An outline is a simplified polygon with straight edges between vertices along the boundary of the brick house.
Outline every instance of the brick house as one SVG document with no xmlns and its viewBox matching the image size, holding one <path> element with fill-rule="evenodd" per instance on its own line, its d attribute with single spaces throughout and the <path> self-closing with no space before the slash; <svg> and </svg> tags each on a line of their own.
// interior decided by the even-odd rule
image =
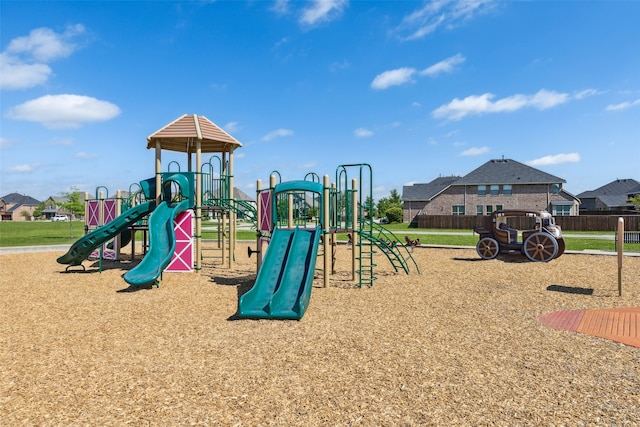
<svg viewBox="0 0 640 427">
<path fill-rule="evenodd" d="M 20 193 L 11 193 L 0 198 L 0 220 L 5 221 L 25 221 L 30 220 L 35 210 L 40 203 L 41 202 L 29 196 L 18 194 Z"/>
<path fill-rule="evenodd" d="M 410 222 L 418 215 L 490 215 L 494 210 L 513 209 L 547 210 L 555 216 L 570 215 L 578 215 L 580 199 L 561 188 L 565 180 L 513 160 L 504 158 L 491 160 L 464 176 L 439 177 L 427 184 L 415 184 L 403 187 L 403 221 Z"/>
<path fill-rule="evenodd" d="M 640 193 L 640 182 L 633 179 L 617 179 L 594 190 L 586 191 L 578 195 L 581 202 L 580 207 L 580 211 L 600 211 L 613 210 L 617 211 L 626 210 L 633 210 L 634 206 L 627 199 Z"/>
</svg>

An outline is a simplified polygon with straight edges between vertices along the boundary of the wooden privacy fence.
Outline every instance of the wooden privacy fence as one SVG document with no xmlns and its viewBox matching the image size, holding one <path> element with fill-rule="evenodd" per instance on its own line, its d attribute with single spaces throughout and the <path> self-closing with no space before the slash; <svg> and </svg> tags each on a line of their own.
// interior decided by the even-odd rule
<svg viewBox="0 0 640 427">
<path fill-rule="evenodd" d="M 624 218 L 625 230 L 632 231 L 636 231 L 640 230 L 640 215 L 590 215 L 586 216 L 556 216 L 554 221 L 565 231 L 613 231 L 617 230 L 618 217 Z M 471 229 L 481 226 L 490 226 L 491 216 L 470 216 L 438 215 L 417 215 L 412 222 L 412 227 L 423 228 L 448 229 Z M 510 221 L 510 226 L 520 229 L 528 229 L 533 227 L 533 220 L 530 218 L 512 218 Z"/>
</svg>

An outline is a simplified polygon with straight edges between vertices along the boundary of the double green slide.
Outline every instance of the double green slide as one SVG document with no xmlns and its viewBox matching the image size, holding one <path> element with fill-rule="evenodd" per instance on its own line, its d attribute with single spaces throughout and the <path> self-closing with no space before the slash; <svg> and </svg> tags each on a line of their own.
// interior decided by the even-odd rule
<svg viewBox="0 0 640 427">
<path fill-rule="evenodd" d="M 276 229 L 273 234 L 253 288 L 240 297 L 238 315 L 242 318 L 291 319 L 302 319 L 310 299 L 317 254 L 321 232 L 319 227 L 312 229 Z"/>
</svg>

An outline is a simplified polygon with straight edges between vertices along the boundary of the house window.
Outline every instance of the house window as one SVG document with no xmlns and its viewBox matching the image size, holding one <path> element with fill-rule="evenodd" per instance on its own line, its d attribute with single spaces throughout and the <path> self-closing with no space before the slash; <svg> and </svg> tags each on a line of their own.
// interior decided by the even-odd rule
<svg viewBox="0 0 640 427">
<path fill-rule="evenodd" d="M 487 215 L 491 215 L 493 211 L 493 206 L 491 205 L 486 205 L 486 213 Z"/>
<path fill-rule="evenodd" d="M 464 205 L 453 205 L 452 208 L 452 215 L 465 215 L 465 209 Z"/>
<path fill-rule="evenodd" d="M 483 215 L 483 205 L 477 205 L 476 208 L 476 215 L 481 216 Z"/>
<path fill-rule="evenodd" d="M 512 185 L 508 184 L 504 184 L 506 185 L 503 185 L 503 194 L 506 195 L 511 195 L 512 193 Z"/>
<path fill-rule="evenodd" d="M 552 184 L 551 187 L 551 193 L 555 195 L 559 194 L 560 190 L 560 185 L 558 184 Z"/>
<path fill-rule="evenodd" d="M 496 205 L 496 210 L 503 210 L 503 205 Z"/>
<path fill-rule="evenodd" d="M 555 205 L 553 208 L 553 215 L 556 216 L 570 216 L 571 214 L 571 206 L 569 205 Z"/>
<path fill-rule="evenodd" d="M 490 188 L 490 194 L 494 196 L 500 195 L 499 194 L 499 185 L 491 185 Z"/>
<path fill-rule="evenodd" d="M 485 196 L 486 194 L 486 185 L 478 185 L 478 196 Z"/>
</svg>

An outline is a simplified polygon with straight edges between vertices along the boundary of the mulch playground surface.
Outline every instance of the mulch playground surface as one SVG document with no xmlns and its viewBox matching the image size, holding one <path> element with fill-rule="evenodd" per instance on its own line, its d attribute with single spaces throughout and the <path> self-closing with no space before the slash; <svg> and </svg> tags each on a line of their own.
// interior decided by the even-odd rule
<svg viewBox="0 0 640 427">
<path fill-rule="evenodd" d="M 413 254 L 423 274 L 396 273 L 384 257 L 377 258 L 377 280 L 372 288 L 357 288 L 351 280 L 349 246 L 340 246 L 329 287 L 322 288 L 322 272 L 318 272 L 307 313 L 301 321 L 241 320 L 236 317 L 238 297 L 251 288 L 255 279 L 255 258 L 247 259 L 246 247 L 238 248 L 234 269 L 207 264 L 201 273 L 166 273 L 159 288 L 129 289 L 121 276 L 135 264 L 126 259 L 120 263 L 106 262 L 100 273 L 96 262 L 86 261 L 87 272 L 67 272 L 55 260 L 62 252 L 0 254 L 0 425 L 153 425 L 288 426 L 561 425 L 640 425 L 640 352 L 638 340 L 640 295 L 640 257 L 624 257 L 622 296 L 618 296 L 618 272 L 616 256 L 566 254 L 549 263 L 534 263 L 513 256 L 483 262 L 472 249 L 415 248 Z"/>
</svg>

